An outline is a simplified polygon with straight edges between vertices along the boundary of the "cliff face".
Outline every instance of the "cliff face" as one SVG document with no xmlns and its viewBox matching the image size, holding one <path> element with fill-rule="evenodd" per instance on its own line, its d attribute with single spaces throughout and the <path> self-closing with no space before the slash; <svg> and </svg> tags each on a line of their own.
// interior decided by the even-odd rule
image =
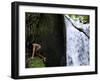
<svg viewBox="0 0 100 81">
<path fill-rule="evenodd" d="M 30 57 L 32 53 L 32 43 L 37 43 L 41 45 L 41 53 L 46 57 L 46 61 L 45 63 L 47 67 L 63 66 L 66 65 L 66 60 L 65 49 L 64 44 L 65 46 L 64 33 L 64 27 L 65 29 L 64 25 L 65 27 L 64 22 L 63 15 L 53 14 L 45 14 L 39 13 L 41 14 L 37 13 L 26 13 L 26 34 L 25 32 L 26 36 L 25 34 L 26 38 L 26 59 Z"/>
</svg>

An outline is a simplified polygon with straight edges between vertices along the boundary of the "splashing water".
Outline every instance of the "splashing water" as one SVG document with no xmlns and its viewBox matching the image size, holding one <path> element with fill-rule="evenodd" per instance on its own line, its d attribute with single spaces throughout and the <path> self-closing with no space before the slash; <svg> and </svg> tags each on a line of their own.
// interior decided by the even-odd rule
<svg viewBox="0 0 100 81">
<path fill-rule="evenodd" d="M 64 17 L 65 21 L 66 29 L 66 59 L 67 57 L 66 61 L 66 65 L 69 66 L 76 66 L 85 65 L 89 65 L 90 58 L 89 55 L 89 37 L 88 39 L 89 33 L 89 26 L 85 24 L 86 25 L 79 23 L 79 26 L 76 24 L 75 23 L 70 17 Z M 79 29 L 83 30 L 81 31 L 77 30 Z"/>
</svg>

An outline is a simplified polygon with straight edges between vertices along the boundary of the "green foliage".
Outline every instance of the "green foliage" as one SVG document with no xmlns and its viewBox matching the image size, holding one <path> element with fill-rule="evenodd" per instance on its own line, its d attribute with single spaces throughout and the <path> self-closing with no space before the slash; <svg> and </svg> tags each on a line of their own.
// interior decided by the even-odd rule
<svg viewBox="0 0 100 81">
<path fill-rule="evenodd" d="M 37 14 L 30 13 L 26 13 L 26 28 L 25 26 L 26 30 L 26 33 L 25 31 L 26 39 L 28 40 L 25 40 L 31 43 L 34 42 L 34 39 L 35 41 L 38 36 L 38 31 L 37 33 L 38 27 L 39 26 L 37 26 L 39 22 L 40 16 L 40 14 L 35 13 Z M 33 36 L 33 34 L 34 34 L 34 35 Z"/>
<path fill-rule="evenodd" d="M 45 65 L 42 59 L 38 57 L 33 57 L 35 58 L 29 58 L 27 61 L 28 64 L 27 65 L 28 68 L 34 68 L 41 67 L 45 67 Z"/>
<path fill-rule="evenodd" d="M 76 21 L 79 20 L 81 21 L 79 22 L 85 23 L 89 23 L 89 15 L 80 15 L 72 14 L 68 14 L 72 19 Z"/>
</svg>

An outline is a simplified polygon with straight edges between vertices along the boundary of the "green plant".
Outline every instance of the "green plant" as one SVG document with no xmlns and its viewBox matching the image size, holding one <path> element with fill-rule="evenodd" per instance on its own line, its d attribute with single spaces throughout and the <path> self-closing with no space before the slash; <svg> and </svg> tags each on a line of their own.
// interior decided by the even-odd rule
<svg viewBox="0 0 100 81">
<path fill-rule="evenodd" d="M 41 67 L 45 67 L 45 65 L 42 59 L 38 57 L 33 57 L 35 58 L 29 58 L 27 62 L 28 66 L 28 68 L 34 68 Z"/>
</svg>

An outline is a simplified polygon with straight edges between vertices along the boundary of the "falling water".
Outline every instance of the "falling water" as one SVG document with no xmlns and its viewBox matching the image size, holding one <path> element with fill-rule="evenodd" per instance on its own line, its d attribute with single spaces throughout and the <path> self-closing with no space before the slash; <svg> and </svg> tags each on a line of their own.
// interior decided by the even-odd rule
<svg viewBox="0 0 100 81">
<path fill-rule="evenodd" d="M 76 66 L 85 65 L 89 65 L 90 58 L 89 55 L 89 25 L 85 24 L 85 25 L 81 23 L 78 24 L 71 19 L 70 17 L 66 16 L 67 17 L 63 17 L 65 18 L 66 32 L 66 59 L 67 57 L 66 61 L 66 65 L 69 66 Z M 79 29 L 82 31 L 77 30 Z"/>
</svg>

